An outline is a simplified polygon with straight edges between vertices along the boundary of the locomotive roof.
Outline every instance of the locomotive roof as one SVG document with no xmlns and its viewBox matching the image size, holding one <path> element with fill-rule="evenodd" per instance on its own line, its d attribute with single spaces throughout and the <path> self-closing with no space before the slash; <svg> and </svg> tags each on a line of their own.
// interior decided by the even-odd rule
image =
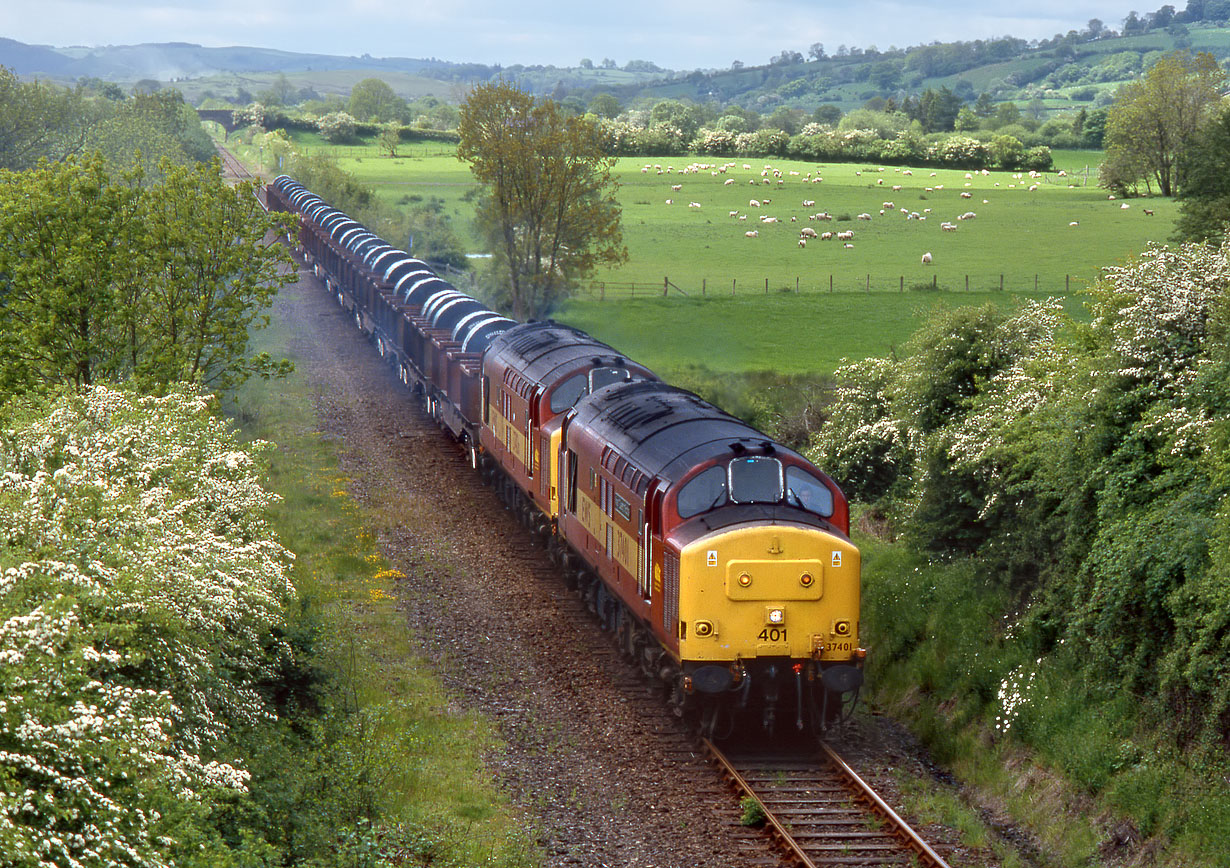
<svg viewBox="0 0 1230 868">
<path fill-rule="evenodd" d="M 657 381 L 637 381 L 607 386 L 579 400 L 571 426 L 579 424 L 651 478 L 655 475 L 672 482 L 703 461 L 724 455 L 730 458 L 765 454 L 798 456 L 795 452 L 770 440 L 766 435 L 688 391 Z"/>
<path fill-rule="evenodd" d="M 577 329 L 550 321 L 527 323 L 511 328 L 492 342 L 488 355 L 521 372 L 533 382 L 542 382 L 555 370 L 578 360 L 601 359 L 602 364 L 618 363 L 631 367 L 639 367 L 608 345 Z"/>
</svg>

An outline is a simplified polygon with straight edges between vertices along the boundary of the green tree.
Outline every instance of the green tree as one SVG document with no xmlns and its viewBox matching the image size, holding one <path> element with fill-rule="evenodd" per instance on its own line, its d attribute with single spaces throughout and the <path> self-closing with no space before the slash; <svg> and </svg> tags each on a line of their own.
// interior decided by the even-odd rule
<svg viewBox="0 0 1230 868">
<path fill-rule="evenodd" d="M 176 381 L 192 381 L 227 391 L 254 374 L 266 376 L 287 370 L 287 363 L 275 363 L 267 354 L 247 355 L 248 331 L 269 323 L 264 313 L 280 286 L 295 280 L 285 267 L 291 262 L 283 246 L 266 242 L 269 231 L 284 228 L 277 217 L 265 213 L 258 202 L 252 181 L 230 186 L 222 180 L 219 163 L 164 167 L 164 181 L 145 195 L 142 212 L 141 304 L 137 329 L 145 334 L 133 370 L 139 381 L 153 387 Z"/>
<path fill-rule="evenodd" d="M 2 309 L 5 324 L 0 345 L 0 395 L 47 383 L 67 383 L 79 387 L 116 375 L 123 356 L 124 334 L 121 299 L 116 287 L 138 285 L 133 252 L 141 250 L 138 222 L 139 190 L 131 183 L 118 183 L 108 177 L 102 158 L 96 154 L 55 163 L 44 161 L 36 168 L 25 172 L 0 172 L 0 273 L 3 277 Z"/>
<path fill-rule="evenodd" d="M 174 381 L 191 381 L 226 389 L 254 373 L 276 373 L 280 366 L 264 356 L 245 356 L 248 331 L 279 286 L 290 279 L 280 267 L 289 261 L 282 247 L 265 243 L 267 233 L 282 223 L 259 208 L 251 183 L 233 188 L 222 183 L 218 161 L 186 167 L 164 162 L 159 185 L 143 185 L 141 170 L 111 176 L 100 154 L 55 163 L 43 162 L 34 171 L 0 173 L 0 312 L 6 324 L 0 342 L 0 394 L 40 389 L 53 383 L 82 387 L 107 379 L 132 377 L 145 388 L 159 389 Z"/>
<path fill-rule="evenodd" d="M 0 169 L 22 170 L 33 167 L 41 157 L 58 160 L 81 151 L 91 118 L 83 105 L 81 91 L 68 92 L 46 83 L 23 82 L 8 68 L 0 66 Z"/>
<path fill-rule="evenodd" d="M 378 78 L 369 78 L 359 81 L 352 89 L 348 105 L 349 114 L 361 122 L 407 121 L 407 105 L 404 99 L 397 95 L 387 83 Z"/>
<path fill-rule="evenodd" d="M 1120 164 L 1140 167 L 1142 177 L 1155 181 L 1161 195 L 1170 196 L 1183 184 L 1179 172 L 1179 156 L 1221 101 L 1220 89 L 1225 82 L 1225 74 L 1211 55 L 1201 52 L 1193 56 L 1185 52 L 1174 52 L 1163 57 L 1150 68 L 1143 79 L 1124 85 L 1119 91 L 1107 117 L 1105 143 L 1109 159 L 1120 151 L 1124 156 Z"/>
<path fill-rule="evenodd" d="M 1204 126 L 1181 156 L 1181 174 L 1184 180 L 1178 195 L 1180 202 L 1180 215 L 1176 223 L 1174 239 L 1180 241 L 1221 241 L 1230 222 L 1230 108 Z"/>
<path fill-rule="evenodd" d="M 611 94 L 603 92 L 595 95 L 589 102 L 588 110 L 596 116 L 609 119 L 617 117 L 624 109 L 617 98 Z"/>
<path fill-rule="evenodd" d="M 379 139 L 379 144 L 382 152 L 387 154 L 391 157 L 397 157 L 397 148 L 400 144 L 400 133 L 399 128 L 395 125 L 388 125 L 382 129 Z"/>
<path fill-rule="evenodd" d="M 540 101 L 506 81 L 499 81 L 474 88 L 460 111 L 458 157 L 471 165 L 470 169 L 485 191 L 477 218 L 491 244 L 496 263 L 506 276 L 510 307 L 519 319 L 542 315 L 570 291 L 575 281 L 601 264 L 615 264 L 627 259 L 620 226 L 620 209 L 615 196 L 616 184 L 610 173 L 615 161 L 604 154 L 600 130 L 584 117 L 565 117 L 551 100 Z"/>
</svg>

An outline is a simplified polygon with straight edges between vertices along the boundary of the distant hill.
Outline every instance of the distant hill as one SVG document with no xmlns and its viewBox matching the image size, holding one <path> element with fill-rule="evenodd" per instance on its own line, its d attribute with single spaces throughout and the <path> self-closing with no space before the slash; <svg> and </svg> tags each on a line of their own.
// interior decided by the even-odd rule
<svg viewBox="0 0 1230 868">
<path fill-rule="evenodd" d="M 832 55 L 813 45 L 809 59 L 794 51 L 784 51 L 765 65 L 689 71 L 664 70 L 644 61 L 630 61 L 622 67 L 463 64 L 434 59 L 357 57 L 299 53 L 244 46 L 209 48 L 187 43 L 55 48 L 0 39 L 0 63 L 23 77 L 41 77 L 67 85 L 85 76 L 130 85 L 147 78 L 176 85 L 191 102 L 209 98 L 244 102 L 285 74 L 298 91 L 345 97 L 355 82 L 367 77 L 381 77 L 408 100 L 430 94 L 446 102 L 459 103 L 470 86 L 501 75 L 538 94 L 547 94 L 583 107 L 596 93 L 612 93 L 623 106 L 646 106 L 668 98 L 722 107 L 735 105 L 767 115 L 780 108 L 811 112 L 826 104 L 848 111 L 875 99 L 901 101 L 930 89 L 948 88 L 970 104 L 985 92 L 992 101 L 1029 103 L 1037 116 L 1108 104 L 1118 86 L 1140 76 L 1161 53 L 1178 49 L 1209 52 L 1224 63 L 1230 55 L 1230 20 L 1195 20 L 1167 6 L 1142 18 L 1133 13 L 1124 21 L 1126 35 L 1104 28 L 1058 34 L 1052 39 L 1028 41 L 1012 37 L 925 45 L 884 51 L 842 46 Z M 1224 8 L 1230 16 L 1230 0 L 1208 0 L 1203 9 Z"/>
<path fill-rule="evenodd" d="M 121 46 L 51 48 L 47 46 L 32 46 L 9 39 L 0 39 L 0 63 L 25 78 L 39 77 L 66 82 L 82 77 L 92 77 L 123 84 L 149 79 L 167 82 L 226 74 L 356 70 L 361 69 L 393 71 L 449 79 L 459 74 L 490 76 L 498 68 L 475 64 L 460 64 L 432 59 L 354 57 L 300 53 L 244 46 L 210 48 L 188 43 L 155 43 Z"/>
</svg>

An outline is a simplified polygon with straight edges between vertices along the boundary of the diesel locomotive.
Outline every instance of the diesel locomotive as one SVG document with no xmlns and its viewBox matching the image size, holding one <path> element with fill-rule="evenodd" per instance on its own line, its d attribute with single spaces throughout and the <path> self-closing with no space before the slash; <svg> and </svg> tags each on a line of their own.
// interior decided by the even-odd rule
<svg viewBox="0 0 1230 868">
<path fill-rule="evenodd" d="M 265 188 L 267 207 L 298 214 L 298 237 L 289 240 L 433 419 L 468 451 L 469 460 L 527 526 L 542 534 L 568 585 L 577 589 L 626 657 L 663 684 L 673 708 L 712 736 L 749 721 L 770 731 L 780 724 L 819 731 L 838 720 L 857 698 L 865 653 L 859 644 L 860 554 L 850 541 L 848 503 L 834 481 L 797 453 L 701 399 L 661 381 L 652 371 L 577 329 L 550 321 L 515 323 L 449 284 L 422 261 L 394 247 L 283 174 Z"/>
</svg>

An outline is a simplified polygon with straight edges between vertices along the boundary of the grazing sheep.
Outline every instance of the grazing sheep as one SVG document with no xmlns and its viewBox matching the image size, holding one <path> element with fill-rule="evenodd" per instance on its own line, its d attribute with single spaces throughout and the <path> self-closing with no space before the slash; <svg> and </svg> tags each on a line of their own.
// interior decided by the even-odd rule
<svg viewBox="0 0 1230 868">
<path fill-rule="evenodd" d="M 773 199 L 767 198 L 763 198 L 762 200 L 763 204 L 767 206 L 767 205 L 771 204 L 772 200 Z"/>
<path fill-rule="evenodd" d="M 752 238 L 758 238 L 758 230 L 751 230 L 746 232 L 745 233 L 745 237 Z"/>
<path fill-rule="evenodd" d="M 964 199 L 968 199 L 972 198 L 972 194 L 966 191 L 960 192 L 960 198 Z"/>
<path fill-rule="evenodd" d="M 725 186 L 729 186 L 734 184 L 736 179 L 732 178 L 728 178 L 723 182 Z"/>
<path fill-rule="evenodd" d="M 941 222 L 941 229 L 944 231 L 955 232 L 958 228 L 956 224 L 949 222 Z"/>
<path fill-rule="evenodd" d="M 921 260 L 922 264 L 930 264 L 932 261 L 932 255 L 930 252 L 926 252 L 922 255 Z"/>
<path fill-rule="evenodd" d="M 830 240 L 834 237 L 834 233 L 830 231 L 826 231 L 820 235 L 820 240 Z"/>
<path fill-rule="evenodd" d="M 675 192 L 681 191 L 682 187 L 682 185 L 681 184 L 671 185 L 671 190 Z"/>
<path fill-rule="evenodd" d="M 1147 216 L 1153 216 L 1154 214 L 1154 210 L 1152 209 L 1142 209 L 1144 214 Z"/>
<path fill-rule="evenodd" d="M 802 207 L 808 208 L 810 207 L 814 207 L 816 201 L 812 200 L 802 200 Z"/>
<path fill-rule="evenodd" d="M 860 213 L 857 217 L 857 219 L 865 221 L 870 221 L 872 218 L 869 213 Z"/>
<path fill-rule="evenodd" d="M 1079 225 L 1078 221 L 1073 221 L 1068 224 L 1071 227 L 1075 227 Z"/>
<path fill-rule="evenodd" d="M 891 189 L 895 192 L 899 192 L 903 189 L 901 185 L 893 185 Z"/>
<path fill-rule="evenodd" d="M 760 219 L 762 223 L 771 224 L 780 223 L 779 218 L 771 216 L 762 216 Z"/>
<path fill-rule="evenodd" d="M 800 235 L 805 238 L 818 238 L 818 233 L 813 228 L 809 227 L 803 227 L 800 231 Z"/>
<path fill-rule="evenodd" d="M 906 169 L 901 173 L 905 176 L 912 176 L 912 171 L 908 169 Z"/>
<path fill-rule="evenodd" d="M 737 219 L 741 221 L 746 221 L 747 217 L 747 215 L 739 214 Z"/>
<path fill-rule="evenodd" d="M 729 218 L 730 217 L 735 217 L 739 216 L 739 212 L 737 210 L 733 210 L 728 213 Z"/>
<path fill-rule="evenodd" d="M 849 231 L 838 232 L 836 236 L 838 240 L 844 241 L 848 241 L 852 240 L 854 236 L 854 232 L 851 230 L 847 230 Z"/>
<path fill-rule="evenodd" d="M 695 208 L 699 209 L 701 206 L 701 204 L 697 202 L 690 202 L 689 205 L 690 208 Z"/>
<path fill-rule="evenodd" d="M 755 199 L 749 199 L 749 207 L 758 208 L 761 206 L 760 201 Z"/>
<path fill-rule="evenodd" d="M 666 205 L 672 205 L 673 203 L 673 199 L 666 199 L 665 202 Z"/>
<path fill-rule="evenodd" d="M 845 249 L 853 249 L 854 247 L 855 246 L 851 243 L 845 243 L 844 246 Z"/>
<path fill-rule="evenodd" d="M 807 245 L 807 240 L 804 238 L 800 238 L 798 241 L 798 246 L 801 248 L 805 248 Z"/>
<path fill-rule="evenodd" d="M 1127 203 L 1122 203 L 1120 206 L 1121 210 L 1126 210 L 1130 208 L 1130 205 Z"/>
<path fill-rule="evenodd" d="M 881 178 L 879 179 L 877 179 L 877 185 L 882 185 L 883 183 L 883 179 Z"/>
<path fill-rule="evenodd" d="M 1033 184 L 1028 187 L 1028 192 L 1033 192 L 1037 190 L 1038 189 L 1038 185 L 1037 184 Z"/>
</svg>

